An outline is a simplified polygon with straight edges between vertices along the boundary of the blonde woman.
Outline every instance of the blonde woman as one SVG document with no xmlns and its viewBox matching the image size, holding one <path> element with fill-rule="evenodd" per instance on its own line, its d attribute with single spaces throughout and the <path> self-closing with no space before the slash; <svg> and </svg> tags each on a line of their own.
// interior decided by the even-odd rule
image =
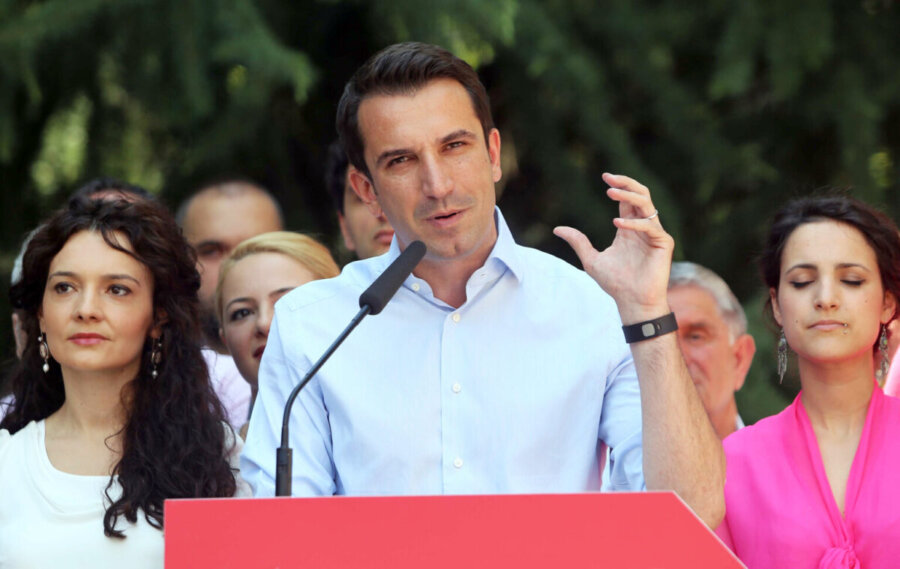
<svg viewBox="0 0 900 569">
<path fill-rule="evenodd" d="M 236 247 L 221 267 L 216 294 L 216 306 L 220 324 L 220 333 L 240 372 L 251 387 L 252 401 L 256 398 L 259 366 L 267 339 L 276 301 L 289 291 L 310 281 L 337 276 L 340 272 L 328 249 L 313 238 L 299 233 L 281 231 L 262 234 L 244 241 Z M 246 436 L 246 423 L 241 430 L 242 436 Z"/>
</svg>

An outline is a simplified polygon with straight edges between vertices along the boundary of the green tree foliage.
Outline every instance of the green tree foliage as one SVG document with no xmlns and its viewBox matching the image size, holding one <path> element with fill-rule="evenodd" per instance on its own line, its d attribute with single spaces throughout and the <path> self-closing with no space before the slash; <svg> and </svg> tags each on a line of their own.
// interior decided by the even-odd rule
<svg viewBox="0 0 900 569">
<path fill-rule="evenodd" d="M 416 40 L 443 44 L 478 68 L 490 92 L 504 144 L 501 206 L 522 241 L 575 261 L 565 246 L 551 235 L 552 226 L 563 223 L 583 228 L 601 246 L 612 238 L 615 207 L 607 200 L 599 174 L 606 170 L 628 174 L 651 186 L 665 226 L 677 238 L 677 258 L 695 260 L 721 273 L 744 301 L 760 350 L 739 403 L 750 421 L 778 410 L 796 390 L 796 381 L 774 381 L 773 341 L 762 316 L 765 297 L 753 264 L 769 216 L 786 198 L 828 186 L 852 186 L 854 194 L 898 215 L 900 139 L 900 7 L 893 0 L 754 2 L 697 1 L 471 0 L 303 0 L 115 0 L 0 0 L 0 199 L 4 222 L 0 230 L 0 255 L 7 274 L 21 237 L 82 181 L 100 175 L 115 175 L 146 186 L 174 206 L 202 180 L 228 174 L 253 177 L 271 188 L 284 204 L 290 227 L 314 233 L 337 246 L 334 218 L 321 183 L 325 147 L 334 137 L 333 114 L 345 80 L 366 57 L 390 42 Z M 7 327 L 0 327 L 0 340 L 9 345 Z"/>
</svg>

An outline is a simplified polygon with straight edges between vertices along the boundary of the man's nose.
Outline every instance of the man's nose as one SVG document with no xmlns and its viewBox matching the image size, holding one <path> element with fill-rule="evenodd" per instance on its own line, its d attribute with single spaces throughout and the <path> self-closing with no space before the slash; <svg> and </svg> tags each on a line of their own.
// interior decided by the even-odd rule
<svg viewBox="0 0 900 569">
<path fill-rule="evenodd" d="M 452 192 L 453 188 L 453 181 L 444 162 L 439 157 L 426 155 L 421 158 L 422 191 L 426 196 L 437 199 L 442 199 Z"/>
</svg>

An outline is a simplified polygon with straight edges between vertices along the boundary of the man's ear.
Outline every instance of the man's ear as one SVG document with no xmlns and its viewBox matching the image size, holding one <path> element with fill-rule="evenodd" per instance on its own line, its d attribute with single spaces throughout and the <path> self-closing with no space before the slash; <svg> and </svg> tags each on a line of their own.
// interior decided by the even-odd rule
<svg viewBox="0 0 900 569">
<path fill-rule="evenodd" d="M 740 390 L 744 383 L 756 350 L 755 341 L 751 335 L 745 333 L 736 339 L 732 347 L 734 351 L 736 368 L 735 372 L 736 376 L 734 391 Z"/>
<path fill-rule="evenodd" d="M 492 176 L 494 183 L 499 182 L 502 176 L 501 159 L 501 140 L 499 131 L 495 127 L 489 132 L 488 139 L 488 148 L 489 156 L 492 167 Z"/>
<path fill-rule="evenodd" d="M 779 306 L 777 298 L 777 292 L 775 288 L 770 288 L 769 291 L 771 304 L 774 318 L 776 322 L 779 326 L 783 326 L 782 321 L 782 317 Z"/>
<path fill-rule="evenodd" d="M 344 241 L 345 246 L 348 251 L 355 252 L 356 248 L 356 245 L 351 234 L 350 233 L 347 226 L 346 220 L 343 214 L 339 213 L 337 215 L 339 223 L 340 230 Z"/>
<path fill-rule="evenodd" d="M 368 176 L 364 174 L 351 165 L 348 168 L 348 179 L 352 189 L 362 201 L 366 204 L 373 216 L 377 217 L 382 215 L 382 211 L 377 201 L 377 192 L 374 185 Z"/>
</svg>

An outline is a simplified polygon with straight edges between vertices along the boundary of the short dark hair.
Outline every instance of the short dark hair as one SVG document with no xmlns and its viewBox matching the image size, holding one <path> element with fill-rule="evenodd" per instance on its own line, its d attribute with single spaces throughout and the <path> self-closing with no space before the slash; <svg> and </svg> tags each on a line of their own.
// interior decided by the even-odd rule
<svg viewBox="0 0 900 569">
<path fill-rule="evenodd" d="M 197 197 L 205 193 L 217 193 L 224 196 L 233 197 L 250 192 L 256 192 L 270 202 L 276 211 L 280 225 L 284 226 L 284 216 L 280 203 L 267 188 L 249 177 L 223 175 L 218 177 L 210 178 L 179 205 L 175 212 L 175 219 L 178 225 L 183 228 L 190 206 Z"/>
<path fill-rule="evenodd" d="M 361 102 L 369 95 L 386 95 L 411 94 L 433 80 L 443 78 L 456 80 L 465 88 L 471 99 L 475 113 L 481 123 L 486 145 L 491 131 L 494 127 L 487 93 L 476 72 L 470 65 L 447 50 L 438 46 L 415 42 L 393 44 L 374 55 L 356 71 L 346 85 L 337 110 L 336 127 L 350 163 L 365 175 L 371 177 L 364 158 L 364 143 L 359 129 L 358 112 Z"/>
<path fill-rule="evenodd" d="M 846 195 L 830 194 L 791 200 L 775 214 L 759 263 L 760 270 L 766 286 L 777 291 L 780 280 L 782 255 L 788 238 L 799 226 L 809 223 L 831 220 L 852 226 L 862 234 L 875 253 L 883 290 L 892 294 L 900 303 L 900 234 L 896 225 L 888 216 L 865 203 Z"/>
<path fill-rule="evenodd" d="M 344 196 L 346 181 L 346 175 L 349 164 L 345 150 L 338 140 L 328 146 L 325 168 L 325 181 L 326 187 L 336 211 L 343 215 L 344 213 Z"/>
</svg>

